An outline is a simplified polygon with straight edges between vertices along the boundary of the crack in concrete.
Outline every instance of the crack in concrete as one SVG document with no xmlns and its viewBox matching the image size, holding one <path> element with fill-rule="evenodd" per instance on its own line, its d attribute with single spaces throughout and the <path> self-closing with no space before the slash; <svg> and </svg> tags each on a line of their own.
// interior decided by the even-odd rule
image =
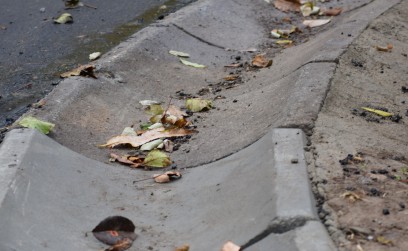
<svg viewBox="0 0 408 251">
<path fill-rule="evenodd" d="M 188 35 L 206 44 L 220 49 L 227 50 L 232 50 L 232 49 L 221 46 L 208 41 L 200 37 L 193 34 L 182 27 L 177 25 L 173 23 L 172 25 Z"/>
<path fill-rule="evenodd" d="M 241 246 L 241 251 L 261 241 L 265 238 L 269 236 L 271 234 L 282 234 L 296 229 L 302 227 L 309 221 L 315 219 L 312 219 L 304 217 L 296 217 L 292 218 L 277 218 L 273 219 L 267 228 L 255 236 L 246 243 L 245 244 Z"/>
</svg>

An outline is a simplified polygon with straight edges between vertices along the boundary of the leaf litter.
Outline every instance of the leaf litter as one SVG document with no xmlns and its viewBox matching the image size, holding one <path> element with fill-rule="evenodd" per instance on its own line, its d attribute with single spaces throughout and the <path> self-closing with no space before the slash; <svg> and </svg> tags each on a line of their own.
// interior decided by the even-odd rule
<svg viewBox="0 0 408 251">
<path fill-rule="evenodd" d="M 174 171 L 168 171 L 163 174 L 154 174 L 153 177 L 155 181 L 155 182 L 160 183 L 168 183 L 172 181 L 180 179 L 182 176 L 180 172 Z"/>
<path fill-rule="evenodd" d="M 73 18 L 71 14 L 69 13 L 65 13 L 61 14 L 58 18 L 54 19 L 54 23 L 60 24 L 73 23 Z"/>
<path fill-rule="evenodd" d="M 87 65 L 82 65 L 74 69 L 64 73 L 60 74 L 60 77 L 63 78 L 67 78 L 72 76 L 76 76 L 91 77 L 95 79 L 97 79 L 94 72 L 95 66 L 89 64 Z"/>
</svg>

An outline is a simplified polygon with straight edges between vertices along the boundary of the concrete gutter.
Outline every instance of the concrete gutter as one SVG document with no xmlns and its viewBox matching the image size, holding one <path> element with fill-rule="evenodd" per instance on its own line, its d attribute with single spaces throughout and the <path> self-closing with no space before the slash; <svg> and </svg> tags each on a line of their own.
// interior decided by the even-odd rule
<svg viewBox="0 0 408 251">
<path fill-rule="evenodd" d="M 240 51 L 253 47 L 260 48 L 268 39 L 268 32 L 255 16 L 270 11 L 264 1 L 225 0 L 203 0 L 183 9 L 164 20 L 141 31 L 103 57 L 98 63 L 99 80 L 72 78 L 63 81 L 47 98 L 47 106 L 42 110 L 30 111 L 33 115 L 58 124 L 51 139 L 32 130 L 14 130 L 8 133 L 0 149 L 0 223 L 0 250 L 42 250 L 46 248 L 62 250 L 97 250 L 102 247 L 92 236 L 84 237 L 84 233 L 90 230 L 101 220 L 110 215 L 124 215 L 135 222 L 139 237 L 131 250 L 171 250 L 184 243 L 189 243 L 193 250 L 217 250 L 229 239 L 249 250 L 335 250 L 334 245 L 316 215 L 303 150 L 307 140 L 301 129 L 271 129 L 279 127 L 294 127 L 303 129 L 309 135 L 327 92 L 339 57 L 372 20 L 400 1 L 344 1 L 349 11 L 334 19 L 331 24 L 308 42 L 285 50 L 275 57 L 272 68 L 244 75 L 246 81 L 241 85 L 223 92 L 226 98 L 215 103 L 218 109 L 202 115 L 199 119 L 197 135 L 171 157 L 181 167 L 197 166 L 186 170 L 181 180 L 167 185 L 158 185 L 150 181 L 136 182 L 152 174 L 104 163 L 107 152 L 94 146 L 121 131 L 124 127 L 139 122 L 135 118 L 145 117 L 137 102 L 144 99 L 166 100 L 179 89 L 191 94 L 208 84 L 216 84 L 225 74 L 223 66 L 230 63 L 236 55 L 249 59 L 253 55 Z M 200 70 L 185 67 L 167 52 L 171 49 L 190 52 L 192 61 L 208 65 L 208 69 Z M 181 105 L 182 101 L 175 100 L 176 105 Z"/>
</svg>

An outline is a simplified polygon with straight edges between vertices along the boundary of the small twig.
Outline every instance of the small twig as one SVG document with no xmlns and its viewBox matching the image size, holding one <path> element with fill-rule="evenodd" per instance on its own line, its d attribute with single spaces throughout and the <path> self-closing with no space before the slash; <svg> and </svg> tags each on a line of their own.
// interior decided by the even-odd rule
<svg viewBox="0 0 408 251">
<path fill-rule="evenodd" d="M 174 97 L 170 96 L 170 100 L 166 109 L 163 114 L 162 119 L 161 117 L 161 122 L 165 117 L 167 112 L 171 104 L 173 98 Z"/>
<path fill-rule="evenodd" d="M 96 8 L 98 7 L 94 6 L 87 4 L 83 3 L 83 6 L 94 9 L 98 9 Z"/>
</svg>

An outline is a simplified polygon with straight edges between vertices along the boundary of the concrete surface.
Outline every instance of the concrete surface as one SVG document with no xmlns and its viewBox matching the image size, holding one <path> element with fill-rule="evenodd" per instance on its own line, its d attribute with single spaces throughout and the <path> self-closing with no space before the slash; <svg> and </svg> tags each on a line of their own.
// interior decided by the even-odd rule
<svg viewBox="0 0 408 251">
<path fill-rule="evenodd" d="M 45 248 L 62 250 L 83 249 L 98 249 L 101 245 L 91 236 L 85 237 L 85 232 L 89 231 L 101 220 L 108 216 L 120 214 L 133 220 L 139 236 L 134 245 L 136 250 L 147 250 L 149 246 L 156 250 L 173 250 L 177 246 L 187 242 L 196 250 L 216 250 L 230 239 L 243 246 L 248 247 L 271 234 L 288 232 L 288 238 L 303 238 L 297 232 L 297 228 L 316 218 L 311 205 L 312 197 L 309 186 L 305 181 L 306 166 L 302 149 L 304 135 L 299 129 L 275 129 L 255 143 L 239 152 L 216 162 L 196 168 L 184 171 L 182 179 L 173 183 L 162 185 L 149 180 L 141 182 L 134 182 L 142 178 L 149 177 L 152 173 L 144 173 L 121 166 L 116 167 L 89 159 L 60 145 L 48 137 L 30 129 L 16 129 L 9 133 L 0 149 L 1 163 L 0 170 L 11 170 L 4 179 L 6 187 L 3 191 L 0 212 L 0 243 L 1 250 L 41 250 Z M 292 168 L 289 189 L 282 191 L 281 171 Z M 294 200 L 292 204 L 283 203 L 281 195 Z M 293 157 L 298 158 L 298 164 L 290 163 Z M 284 247 L 291 246 L 295 247 L 295 243 L 286 243 Z"/>
<path fill-rule="evenodd" d="M 222 67 L 234 61 L 235 55 L 249 61 L 253 54 L 239 50 L 254 47 L 260 49 L 262 41 L 268 41 L 268 32 L 255 14 L 271 11 L 271 6 L 262 1 L 252 5 L 245 0 L 207 1 L 197 2 L 164 20 L 139 32 L 98 61 L 98 79 L 74 78 L 65 80 L 47 98 L 47 105 L 44 109 L 32 111 L 33 115 L 56 123 L 55 132 L 50 136 L 62 145 L 51 139 L 28 130 L 10 132 L 0 150 L 0 155 L 12 160 L 10 143 L 19 139 L 18 133 L 27 134 L 28 147 L 22 149 L 15 174 L 9 172 L 8 177 L 13 177 L 0 210 L 2 225 L 11 226 L 0 230 L 5 242 L 0 244 L 12 250 L 41 250 L 44 246 L 92 248 L 101 247 L 92 237 L 84 238 L 83 233 L 111 214 L 120 214 L 132 218 L 140 231 L 135 246 L 157 250 L 172 250 L 176 246 L 188 242 L 194 250 L 218 250 L 226 240 L 232 240 L 246 249 L 271 250 L 271 245 L 278 250 L 336 250 L 315 214 L 302 148 L 306 142 L 303 133 L 297 129 L 270 129 L 276 127 L 300 127 L 308 133 L 324 101 L 340 55 L 369 22 L 399 1 L 345 1 L 353 3 L 348 11 L 337 17 L 317 35 L 305 43 L 285 50 L 275 57 L 271 68 L 242 74 L 244 81 L 239 86 L 220 92 L 225 98 L 214 102 L 216 109 L 196 116 L 199 133 L 172 155 L 172 159 L 181 167 L 197 167 L 188 169 L 180 181 L 163 186 L 146 182 L 132 182 L 152 175 L 123 167 L 101 163 L 107 160 L 107 151 L 94 147 L 122 131 L 125 126 L 137 124 L 146 117 L 138 104 L 138 100 L 153 99 L 165 102 L 179 90 L 194 94 L 203 87 L 218 83 L 227 73 Z M 189 52 L 191 61 L 208 65 L 207 69 L 195 69 L 181 65 L 176 58 L 167 53 L 171 49 Z M 44 222 L 61 227 L 51 233 L 46 227 L 38 228 Z M 305 241 L 312 237 L 318 247 Z M 183 100 L 174 100 L 174 104 L 182 106 Z M 7 169 L 10 162 L 2 164 L 2 170 Z M 239 31 L 237 22 L 243 25 Z"/>
</svg>

